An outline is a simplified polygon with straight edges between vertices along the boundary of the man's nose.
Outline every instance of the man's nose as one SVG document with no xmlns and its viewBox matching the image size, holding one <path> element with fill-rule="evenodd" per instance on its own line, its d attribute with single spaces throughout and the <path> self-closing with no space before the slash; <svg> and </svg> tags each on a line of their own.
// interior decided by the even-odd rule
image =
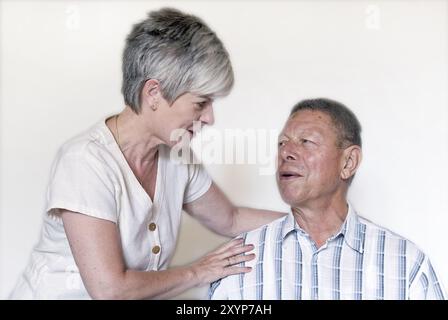
<svg viewBox="0 0 448 320">
<path fill-rule="evenodd" d="M 289 142 L 285 144 L 286 145 L 281 146 L 280 152 L 281 158 L 285 161 L 293 161 L 297 160 L 298 156 L 296 152 Z"/>
<path fill-rule="evenodd" d="M 213 105 L 210 103 L 204 110 L 199 120 L 203 122 L 205 124 L 210 125 L 210 126 L 214 124 L 214 118 Z"/>
</svg>

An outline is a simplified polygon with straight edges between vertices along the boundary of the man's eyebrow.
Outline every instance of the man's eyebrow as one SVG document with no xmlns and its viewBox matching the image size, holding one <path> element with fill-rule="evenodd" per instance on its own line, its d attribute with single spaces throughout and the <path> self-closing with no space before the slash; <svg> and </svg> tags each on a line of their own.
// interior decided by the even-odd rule
<svg viewBox="0 0 448 320">
<path fill-rule="evenodd" d="M 313 136 L 320 137 L 323 135 L 317 130 L 311 130 L 305 129 L 307 130 L 300 130 L 297 134 L 298 137 L 307 136 Z M 284 137 L 290 140 L 294 140 L 298 138 L 297 137 L 295 138 L 285 133 L 281 133 L 280 135 L 279 133 L 278 139 L 280 139 Z"/>
</svg>

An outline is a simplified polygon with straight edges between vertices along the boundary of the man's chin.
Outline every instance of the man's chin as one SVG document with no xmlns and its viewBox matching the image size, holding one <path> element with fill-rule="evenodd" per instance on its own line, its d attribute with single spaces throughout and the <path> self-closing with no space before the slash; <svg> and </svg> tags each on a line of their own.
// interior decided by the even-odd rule
<svg viewBox="0 0 448 320">
<path fill-rule="evenodd" d="M 296 197 L 288 196 L 282 194 L 281 196 L 284 202 L 290 206 L 293 207 L 297 206 L 298 202 L 299 203 L 301 202 L 296 200 L 299 200 Z"/>
<path fill-rule="evenodd" d="M 298 188 L 289 188 L 283 189 L 279 188 L 279 192 L 281 196 L 281 197 L 285 203 L 292 207 L 303 205 L 304 201 L 306 201 L 306 197 L 302 194 L 297 192 Z"/>
</svg>

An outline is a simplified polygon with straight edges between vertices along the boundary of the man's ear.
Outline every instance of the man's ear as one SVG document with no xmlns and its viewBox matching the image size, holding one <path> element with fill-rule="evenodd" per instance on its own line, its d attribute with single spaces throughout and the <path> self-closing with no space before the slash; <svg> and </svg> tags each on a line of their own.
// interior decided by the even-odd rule
<svg viewBox="0 0 448 320">
<path fill-rule="evenodd" d="M 343 180 L 347 180 L 355 174 L 360 165 L 362 158 L 362 151 L 360 147 L 361 146 L 353 145 L 348 147 L 343 151 L 342 160 L 342 167 L 340 175 Z"/>
<path fill-rule="evenodd" d="M 152 107 L 152 106 L 157 105 L 161 95 L 159 81 L 155 79 L 150 79 L 145 82 L 143 87 L 141 93 L 142 104 L 146 104 Z"/>
</svg>

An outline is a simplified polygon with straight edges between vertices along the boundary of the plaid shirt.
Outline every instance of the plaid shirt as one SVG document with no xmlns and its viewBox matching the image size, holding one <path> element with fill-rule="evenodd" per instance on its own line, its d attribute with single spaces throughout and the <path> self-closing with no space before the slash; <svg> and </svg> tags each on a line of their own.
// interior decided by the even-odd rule
<svg viewBox="0 0 448 320">
<path fill-rule="evenodd" d="M 318 249 L 305 231 L 298 226 L 291 212 L 286 216 L 260 228 L 243 235 L 246 243 L 255 245 L 256 259 L 245 263 L 253 268 L 251 272 L 227 277 L 211 284 L 208 296 L 212 299 L 368 299 L 445 299 L 445 293 L 427 256 L 410 241 L 357 215 L 349 204 L 348 214 L 339 232 L 327 240 L 325 244 Z"/>
</svg>

